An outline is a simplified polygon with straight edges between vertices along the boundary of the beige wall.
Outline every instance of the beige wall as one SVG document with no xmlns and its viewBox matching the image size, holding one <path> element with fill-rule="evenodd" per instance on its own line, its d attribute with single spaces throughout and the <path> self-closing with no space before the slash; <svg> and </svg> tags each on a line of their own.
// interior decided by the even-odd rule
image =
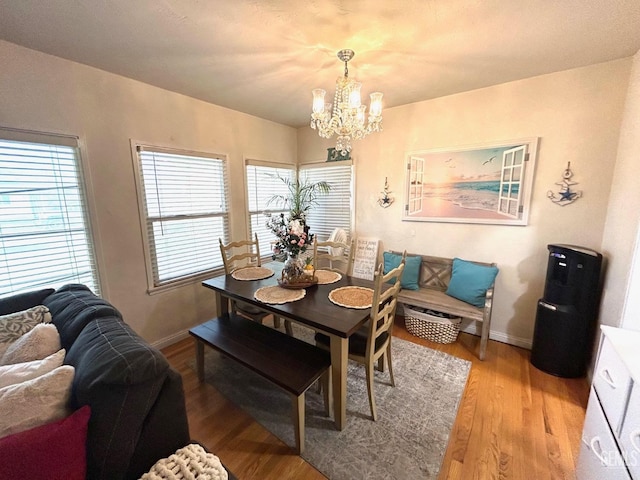
<svg viewBox="0 0 640 480">
<path fill-rule="evenodd" d="M 537 300 L 542 296 L 549 243 L 562 243 L 579 245 L 597 250 L 601 250 L 627 87 L 631 60 L 625 59 L 504 84 L 460 94 L 388 109 L 384 113 L 384 131 L 355 143 L 353 156 L 356 167 L 356 230 L 358 234 L 382 239 L 384 249 L 405 249 L 409 252 L 470 259 L 497 263 L 500 269 L 495 292 L 492 338 L 523 346 L 530 346 L 534 326 Z M 505 226 L 402 221 L 406 152 L 447 147 L 457 147 L 526 137 L 540 137 L 529 222 L 529 226 Z M 572 205 L 561 207 L 546 199 L 547 190 L 554 189 L 569 161 L 579 188 L 585 195 Z M 302 128 L 298 135 L 298 149 L 301 163 L 321 160 L 332 142 L 322 141 L 310 128 Z M 386 176 L 396 201 L 390 208 L 382 209 L 376 203 Z"/>
<path fill-rule="evenodd" d="M 0 126 L 80 136 L 97 250 L 103 295 L 116 305 L 130 325 L 150 342 L 166 340 L 214 314 L 213 294 L 198 283 L 149 296 L 146 292 L 147 282 L 130 144 L 130 139 L 152 144 L 227 155 L 232 192 L 231 205 L 231 228 L 233 238 L 245 238 L 247 231 L 244 180 L 244 157 L 292 163 L 296 161 L 296 130 L 291 128 L 160 89 L 99 70 L 0 41 Z M 211 248 L 217 248 L 217 239 L 212 239 Z"/>
<path fill-rule="evenodd" d="M 602 246 L 603 251 L 609 259 L 601 312 L 601 322 L 607 325 L 620 326 L 640 330 L 640 247 L 637 243 L 640 224 L 640 195 L 637 182 L 640 177 L 640 102 L 640 51 L 634 56 L 622 121 L 616 166 L 614 172 Z M 631 262 L 635 249 L 635 262 Z"/>
</svg>

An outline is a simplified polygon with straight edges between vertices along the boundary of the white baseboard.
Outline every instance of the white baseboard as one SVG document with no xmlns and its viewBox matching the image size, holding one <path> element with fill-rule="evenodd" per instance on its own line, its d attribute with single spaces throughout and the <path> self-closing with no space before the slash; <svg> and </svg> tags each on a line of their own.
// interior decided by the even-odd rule
<svg viewBox="0 0 640 480">
<path fill-rule="evenodd" d="M 531 350 L 532 344 L 532 340 L 507 334 L 502 332 L 497 332 L 491 329 L 489 336 L 490 339 L 511 345 Z M 477 322 L 471 322 L 461 329 L 462 332 L 480 336 L 482 324 Z"/>
<path fill-rule="evenodd" d="M 168 337 L 166 337 L 151 344 L 154 347 L 158 349 L 162 349 L 180 341 L 188 337 L 189 335 L 189 330 L 185 329 L 174 334 Z"/>
</svg>

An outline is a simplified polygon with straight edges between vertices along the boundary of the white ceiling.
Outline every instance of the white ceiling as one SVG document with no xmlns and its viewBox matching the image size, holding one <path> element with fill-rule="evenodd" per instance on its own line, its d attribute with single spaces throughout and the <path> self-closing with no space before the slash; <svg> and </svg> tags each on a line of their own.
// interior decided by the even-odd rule
<svg viewBox="0 0 640 480">
<path fill-rule="evenodd" d="M 0 39 L 85 64 L 296 128 L 309 122 L 312 88 L 324 88 L 332 98 L 336 79 L 344 69 L 335 52 L 345 47 L 357 52 L 349 67 L 351 76 L 363 82 L 363 94 L 382 90 L 386 108 L 538 75 L 630 56 L 640 50 L 640 0 L 273 0 L 0 0 Z"/>
</svg>

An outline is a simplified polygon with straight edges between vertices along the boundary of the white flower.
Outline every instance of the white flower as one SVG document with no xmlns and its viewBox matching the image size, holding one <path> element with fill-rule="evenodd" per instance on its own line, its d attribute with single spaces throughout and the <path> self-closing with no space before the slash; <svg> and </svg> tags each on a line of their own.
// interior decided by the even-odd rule
<svg viewBox="0 0 640 480">
<path fill-rule="evenodd" d="M 299 220 L 295 219 L 297 220 L 292 220 L 289 224 L 289 228 L 292 234 L 299 236 L 303 234 L 304 232 L 304 228 Z"/>
</svg>

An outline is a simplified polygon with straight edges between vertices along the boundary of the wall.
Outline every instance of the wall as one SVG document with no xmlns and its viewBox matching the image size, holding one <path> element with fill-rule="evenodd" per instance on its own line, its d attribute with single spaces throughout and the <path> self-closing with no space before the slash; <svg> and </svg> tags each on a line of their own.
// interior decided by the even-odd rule
<svg viewBox="0 0 640 480">
<path fill-rule="evenodd" d="M 384 249 L 405 249 L 409 252 L 496 262 L 500 269 L 496 284 L 491 338 L 522 346 L 530 346 L 535 320 L 536 302 L 542 295 L 549 243 L 565 243 L 601 250 L 627 86 L 631 60 L 624 59 L 551 74 L 389 109 L 384 112 L 384 131 L 356 142 L 352 154 L 356 168 L 356 231 L 360 235 L 382 239 Z M 505 226 L 402 221 L 406 154 L 411 151 L 464 146 L 527 137 L 540 137 L 529 222 L 529 226 Z M 570 160 L 578 190 L 583 190 L 584 196 L 572 205 L 561 207 L 546 199 L 547 191 L 554 188 Z M 309 128 L 301 128 L 298 135 L 299 160 L 304 163 L 324 159 L 331 142 L 322 140 Z M 385 176 L 396 200 L 390 208 L 382 209 L 375 203 L 384 185 Z"/>
<path fill-rule="evenodd" d="M 244 238 L 247 234 L 244 176 L 244 157 L 290 163 L 296 163 L 296 130 L 288 127 L 203 102 L 96 69 L 0 41 L 2 64 L 0 71 L 0 126 L 75 135 L 80 137 L 101 281 L 104 296 L 117 306 L 134 329 L 150 342 L 165 340 L 214 315 L 213 294 L 197 283 L 150 296 L 146 292 L 146 275 L 130 144 L 130 138 L 150 144 L 228 155 L 232 193 L 230 209 L 232 238 Z M 211 238 L 211 248 L 218 248 L 216 239 Z"/>
<path fill-rule="evenodd" d="M 609 261 L 601 312 L 601 320 L 603 324 L 640 330 L 640 246 L 637 242 L 640 231 L 640 196 L 637 184 L 640 177 L 640 163 L 638 153 L 640 149 L 640 52 L 634 55 L 623 116 L 616 165 L 613 178 L 611 195 L 607 214 L 602 248 Z"/>
</svg>

